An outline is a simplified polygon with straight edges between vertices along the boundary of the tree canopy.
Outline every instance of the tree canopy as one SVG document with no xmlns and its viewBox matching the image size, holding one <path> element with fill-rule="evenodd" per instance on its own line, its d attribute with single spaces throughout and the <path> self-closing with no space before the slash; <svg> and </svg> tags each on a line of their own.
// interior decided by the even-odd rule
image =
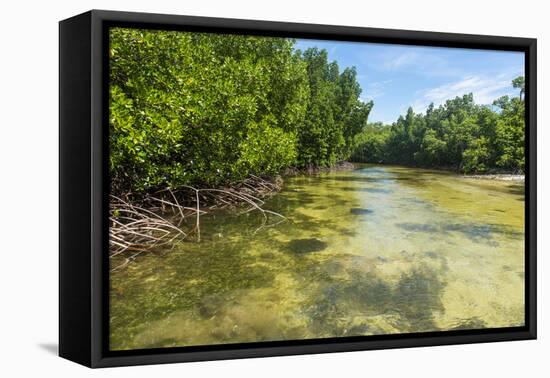
<svg viewBox="0 0 550 378">
<path fill-rule="evenodd" d="M 341 73 L 337 62 L 329 62 L 326 51 L 311 49 L 301 52 L 294 49 L 294 39 L 114 28 L 110 35 L 110 164 L 112 185 L 119 190 L 143 191 L 163 187 L 177 187 L 181 185 L 219 185 L 240 180 L 252 174 L 274 174 L 287 167 L 328 166 L 350 157 L 356 133 L 363 129 L 372 105 L 358 100 L 361 92 L 354 68 L 345 68 Z"/>
<path fill-rule="evenodd" d="M 410 107 L 405 116 L 401 116 L 392 125 L 368 124 L 355 138 L 355 147 L 351 159 L 358 162 L 371 162 L 449 168 L 468 173 L 480 173 L 492 170 L 523 172 L 525 167 L 525 130 L 524 77 L 518 77 L 512 81 L 512 86 L 520 90 L 519 97 L 504 96 L 495 100 L 492 106 L 476 105 L 472 93 L 449 100 L 437 107 L 430 103 L 424 114 L 416 114 Z"/>
<path fill-rule="evenodd" d="M 472 93 L 449 100 L 436 108 L 432 103 L 423 114 L 416 114 L 411 107 L 391 125 L 366 123 L 374 102 L 360 101 L 361 90 L 354 67 L 340 68 L 337 62 L 329 61 L 327 51 L 314 48 L 298 51 L 293 39 L 170 31 L 112 28 L 110 32 L 109 89 L 109 121 L 110 175 L 113 188 L 117 191 L 143 192 L 167 187 L 176 188 L 183 185 L 218 186 L 239 181 L 251 175 L 273 175 L 289 167 L 327 167 L 344 160 L 451 168 L 465 172 L 484 172 L 491 169 L 524 171 L 525 84 L 523 76 L 513 80 L 512 85 L 519 90 L 519 97 L 501 97 L 490 107 L 475 104 Z"/>
</svg>

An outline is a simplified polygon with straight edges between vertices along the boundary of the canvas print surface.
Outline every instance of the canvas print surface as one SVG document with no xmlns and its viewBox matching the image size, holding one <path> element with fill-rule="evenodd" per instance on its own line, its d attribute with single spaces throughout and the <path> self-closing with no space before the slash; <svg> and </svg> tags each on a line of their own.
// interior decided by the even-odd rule
<svg viewBox="0 0 550 378">
<path fill-rule="evenodd" d="M 525 139 L 524 53 L 514 52 L 235 35 L 115 27 L 109 30 L 109 346 L 112 351 L 157 348 L 480 329 L 523 326 L 525 321 L 525 205 L 524 201 Z"/>
</svg>

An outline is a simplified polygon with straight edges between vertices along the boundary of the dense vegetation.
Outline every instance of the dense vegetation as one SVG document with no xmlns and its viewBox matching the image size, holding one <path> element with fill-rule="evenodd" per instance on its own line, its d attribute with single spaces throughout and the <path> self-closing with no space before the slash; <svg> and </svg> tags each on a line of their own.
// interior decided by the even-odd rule
<svg viewBox="0 0 550 378">
<path fill-rule="evenodd" d="M 347 68 L 340 72 L 337 62 L 329 62 L 326 51 L 314 49 L 295 51 L 293 39 L 122 29 L 114 28 L 110 36 L 110 171 L 114 191 L 149 191 L 159 188 L 185 185 L 216 186 L 238 181 L 252 174 L 274 174 L 288 167 L 329 166 L 350 157 L 355 137 L 366 124 L 372 104 L 359 101 L 360 89 L 354 68 Z"/>
<path fill-rule="evenodd" d="M 520 90 L 519 97 L 510 98 L 505 96 L 495 100 L 492 107 L 476 105 L 471 94 L 455 98 L 436 108 L 432 103 L 423 114 L 414 114 L 412 107 L 392 125 L 368 124 L 355 140 L 355 148 L 351 160 L 361 162 L 389 163 L 430 167 L 441 167 L 454 169 L 467 173 L 494 171 L 523 172 L 525 167 L 524 140 L 525 119 L 524 88 L 524 77 L 517 77 L 511 84 Z"/>
<path fill-rule="evenodd" d="M 291 39 L 113 28 L 110 37 L 110 170 L 112 185 L 116 192 L 146 192 L 167 187 L 175 188 L 187 185 L 214 187 L 240 181 L 252 175 L 273 175 L 288 167 L 326 167 L 345 160 L 451 168 L 464 172 L 483 172 L 496 169 L 519 172 L 524 170 L 524 84 L 522 76 L 512 83 L 521 92 L 518 98 L 501 97 L 492 107 L 476 105 L 471 94 L 455 98 L 436 108 L 432 103 L 424 114 L 415 114 L 411 108 L 392 125 L 366 124 L 373 103 L 360 101 L 361 90 L 354 67 L 341 70 L 336 62 L 329 62 L 326 51 L 313 48 L 302 52 L 294 48 L 295 41 Z"/>
</svg>

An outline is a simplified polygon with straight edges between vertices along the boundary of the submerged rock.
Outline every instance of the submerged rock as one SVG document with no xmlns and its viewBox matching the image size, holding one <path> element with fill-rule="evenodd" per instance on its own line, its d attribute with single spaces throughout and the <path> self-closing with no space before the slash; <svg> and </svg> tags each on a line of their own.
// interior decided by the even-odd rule
<svg viewBox="0 0 550 378">
<path fill-rule="evenodd" d="M 327 243 L 315 238 L 307 238 L 305 239 L 294 239 L 287 243 L 287 249 L 294 253 L 299 254 L 304 254 L 321 251 L 327 248 Z"/>
<path fill-rule="evenodd" d="M 369 214 L 373 213 L 373 210 L 368 209 L 364 208 L 351 208 L 350 211 L 351 214 L 356 215 L 362 215 Z"/>
</svg>

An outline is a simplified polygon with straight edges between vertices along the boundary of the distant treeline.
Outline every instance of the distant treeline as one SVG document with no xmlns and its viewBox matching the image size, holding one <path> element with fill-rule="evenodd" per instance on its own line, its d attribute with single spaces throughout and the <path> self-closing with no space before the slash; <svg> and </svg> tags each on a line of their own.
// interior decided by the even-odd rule
<svg viewBox="0 0 550 378">
<path fill-rule="evenodd" d="M 143 192 L 166 187 L 176 188 L 183 185 L 217 186 L 241 180 L 253 174 L 275 174 L 288 167 L 329 166 L 351 157 L 356 135 L 364 129 L 373 103 L 359 101 L 361 90 L 353 67 L 341 71 L 336 62 L 329 62 L 325 50 L 311 49 L 301 52 L 294 49 L 295 41 L 291 39 L 113 28 L 110 33 L 110 171 L 112 185 L 115 191 Z"/>
<path fill-rule="evenodd" d="M 519 77 L 513 80 L 512 85 L 519 90 L 519 97 L 510 98 L 505 96 L 495 100 L 492 107 L 476 105 L 471 94 L 449 100 L 437 108 L 431 103 L 424 114 L 415 114 L 411 108 L 392 125 L 385 125 L 378 123 L 368 124 L 355 140 L 355 147 L 351 160 L 357 162 L 369 162 L 399 164 L 429 167 L 450 168 L 467 173 L 481 173 L 489 171 L 503 171 L 523 173 L 525 165 L 525 130 L 524 77 Z"/>
</svg>

